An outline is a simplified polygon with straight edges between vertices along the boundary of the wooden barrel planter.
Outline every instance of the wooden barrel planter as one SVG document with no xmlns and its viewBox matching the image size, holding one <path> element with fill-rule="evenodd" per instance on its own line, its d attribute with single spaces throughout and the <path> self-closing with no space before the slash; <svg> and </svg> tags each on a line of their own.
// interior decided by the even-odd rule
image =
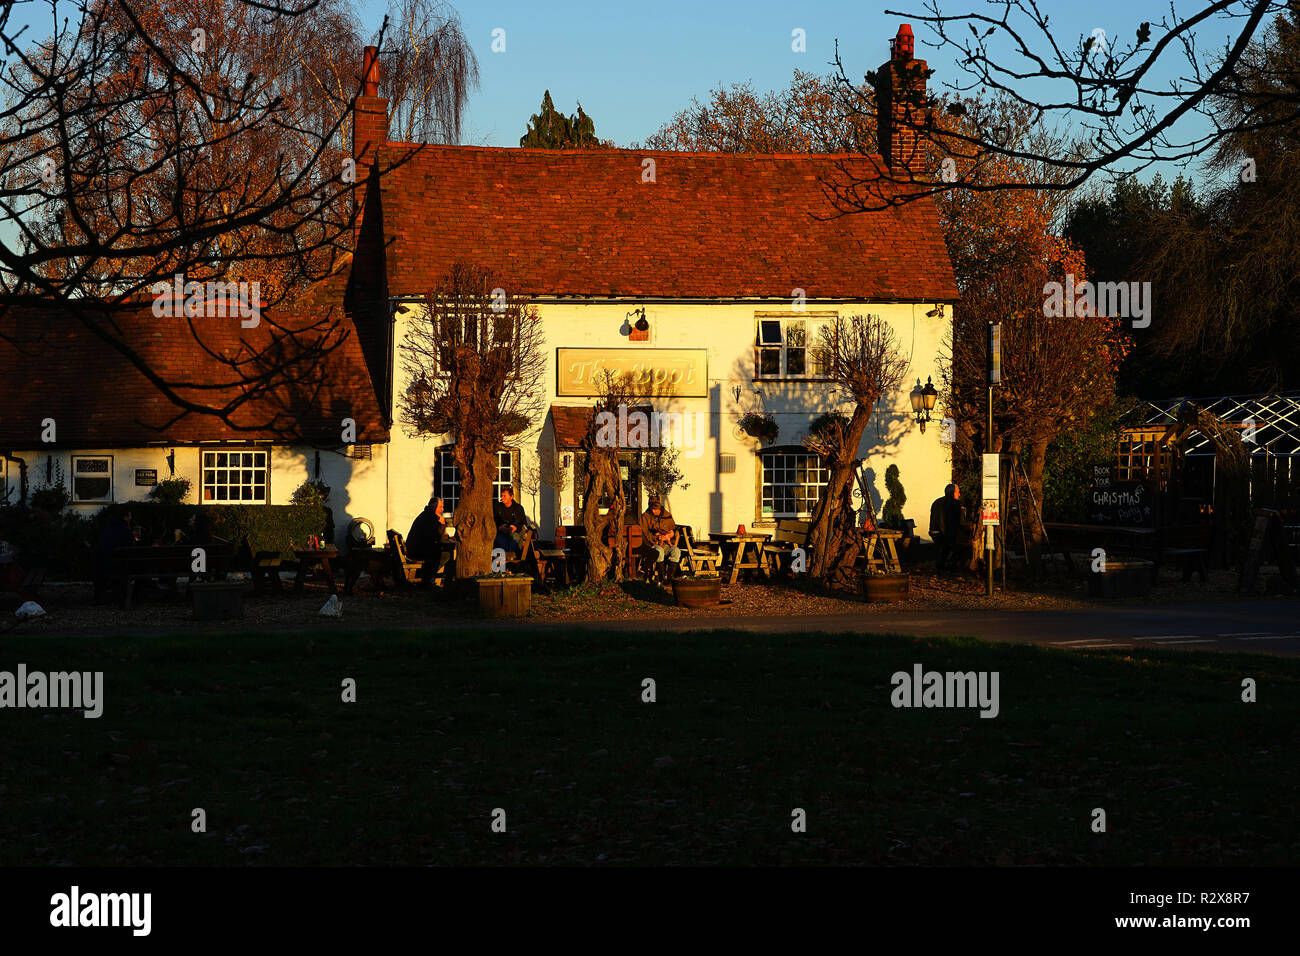
<svg viewBox="0 0 1300 956">
<path fill-rule="evenodd" d="M 216 581 L 212 582 L 192 582 L 187 586 L 192 604 L 193 619 L 197 621 L 220 621 L 241 619 L 243 615 L 242 599 L 244 586 L 242 582 Z"/>
<path fill-rule="evenodd" d="M 482 611 L 489 616 L 520 616 L 528 614 L 531 608 L 531 592 L 532 578 L 526 575 L 497 576 L 484 576 L 475 578 L 478 589 L 479 604 Z"/>
<path fill-rule="evenodd" d="M 1106 561 L 1105 571 L 1088 573 L 1088 594 L 1093 597 L 1114 598 L 1143 596 L 1149 594 L 1154 581 L 1154 562 L 1145 560 L 1129 560 L 1125 561 Z"/>
<path fill-rule="evenodd" d="M 860 576 L 860 585 L 864 600 L 870 603 L 896 603 L 904 601 L 909 597 L 910 576 L 905 573 L 871 574 L 864 571 Z"/>
<path fill-rule="evenodd" d="M 716 606 L 720 604 L 721 578 L 688 577 L 690 578 L 676 578 L 672 581 L 675 600 L 678 606 L 691 608 Z"/>
</svg>

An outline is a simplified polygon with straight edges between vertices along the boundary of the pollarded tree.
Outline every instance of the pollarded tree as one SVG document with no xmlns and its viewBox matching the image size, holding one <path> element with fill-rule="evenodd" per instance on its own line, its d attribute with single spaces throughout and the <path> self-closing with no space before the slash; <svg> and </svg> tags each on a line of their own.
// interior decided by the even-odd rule
<svg viewBox="0 0 1300 956">
<path fill-rule="evenodd" d="M 826 488 L 814 509 L 808 537 L 809 574 L 829 584 L 836 570 L 852 563 L 862 547 L 856 512 L 852 502 L 852 480 L 862 461 L 857 452 L 877 401 L 900 387 L 908 368 L 908 359 L 899 348 L 893 330 L 877 315 L 840 317 L 822 329 L 818 357 L 841 401 L 853 403 L 849 415 L 828 415 L 805 441 L 806 446 L 826 458 L 829 472 Z"/>
<path fill-rule="evenodd" d="M 457 262 L 426 298 L 425 310 L 414 320 L 400 348 L 407 384 L 399 399 L 399 415 L 404 426 L 413 434 L 454 435 L 453 455 L 459 472 L 459 499 L 455 511 L 458 578 L 470 577 L 489 572 L 495 531 L 492 489 L 497 467 L 497 453 L 507 437 L 525 431 L 540 418 L 544 408 L 544 391 L 540 385 L 545 367 L 544 338 L 539 313 L 523 297 L 513 296 L 481 266 Z"/>
<path fill-rule="evenodd" d="M 596 375 L 597 400 L 581 444 L 584 453 L 582 470 L 574 478 L 583 491 L 582 521 L 588 554 L 587 581 L 598 585 L 606 580 L 612 569 L 615 580 L 622 580 L 622 569 L 615 557 L 617 543 L 612 546 L 606 540 L 612 536 L 615 543 L 620 541 L 627 504 L 621 473 L 618 442 L 609 440 L 608 420 L 619 417 L 620 409 L 636 405 L 643 394 L 627 377 L 606 369 Z"/>
</svg>

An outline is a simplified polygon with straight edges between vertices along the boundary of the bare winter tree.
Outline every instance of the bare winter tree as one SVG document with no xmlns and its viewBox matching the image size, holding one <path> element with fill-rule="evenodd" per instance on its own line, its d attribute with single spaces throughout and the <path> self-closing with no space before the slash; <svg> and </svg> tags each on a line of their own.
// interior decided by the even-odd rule
<svg viewBox="0 0 1300 956">
<path fill-rule="evenodd" d="M 284 302 L 336 268 L 340 254 L 350 248 L 354 184 L 348 178 L 349 107 L 360 88 L 360 29 L 343 0 L 88 0 L 70 6 L 41 0 L 50 13 L 50 35 L 31 44 L 14 18 L 17 3 L 0 8 L 0 40 L 9 58 L 0 77 L 6 104 L 0 115 L 0 217 L 8 227 L 0 243 L 0 294 L 6 302 L 52 302 L 136 368 L 181 412 L 214 415 L 238 430 L 264 425 L 232 418 L 231 390 L 246 404 L 256 394 L 289 385 L 306 390 L 318 383 L 327 350 L 338 346 L 343 331 L 335 318 L 282 323 L 270 340 L 249 337 L 221 384 L 186 382 L 155 370 L 116 318 L 118 312 L 146 310 L 163 282 L 246 283 L 243 295 L 258 282 L 259 308 Z M 410 0 L 403 9 L 403 34 L 390 55 L 404 66 L 397 112 L 412 115 L 411 128 L 455 133 L 475 67 L 451 9 L 427 0 Z M 355 48 L 351 61 L 331 63 L 330 56 Z M 435 31 L 437 58 L 419 31 Z"/>
<path fill-rule="evenodd" d="M 525 431 L 544 411 L 544 391 L 540 385 L 545 366 L 544 337 L 539 313 L 525 298 L 504 293 L 507 283 L 493 279 L 484 267 L 458 262 L 426 297 L 426 306 L 412 325 L 400 348 L 407 385 L 398 400 L 400 421 L 412 434 L 454 435 L 453 453 L 459 473 L 460 496 L 454 515 L 457 539 L 457 577 L 465 578 L 489 572 L 495 530 L 492 489 L 497 467 L 497 453 L 507 437 Z"/>
<path fill-rule="evenodd" d="M 1035 189 L 1073 190 L 1101 171 L 1137 172 L 1159 162 L 1188 162 L 1214 152 L 1226 136 L 1300 120 L 1300 87 L 1293 76 L 1273 85 L 1263 99 L 1248 54 L 1252 44 L 1280 15 L 1300 9 L 1296 0 L 1202 0 L 1191 7 L 1169 4 L 1164 16 L 1121 25 L 1099 24 L 1086 36 L 1064 37 L 1039 0 L 994 0 L 969 13 L 946 13 L 940 0 L 928 0 L 922 12 L 887 10 L 887 14 L 929 27 L 924 43 L 951 57 L 963 74 L 946 82 L 944 95 L 918 97 L 900 117 L 921 153 L 962 153 L 1006 158 L 1049 174 L 1032 181 L 999 182 L 988 176 L 946 175 L 940 162 L 897 163 L 885 177 L 907 190 L 874 190 L 859 196 L 859 207 L 867 210 L 952 190 Z M 1046 148 L 1014 139 L 1001 117 L 1006 101 L 1024 106 L 1038 128 L 1069 127 L 1067 149 Z M 837 53 L 837 80 L 856 94 L 864 110 L 876 112 L 889 79 L 887 69 L 870 71 L 861 85 L 850 80 Z"/>
<path fill-rule="evenodd" d="M 817 361 L 821 363 L 842 402 L 852 402 L 851 414 L 828 416 L 823 425 L 805 440 L 805 445 L 827 459 L 829 474 L 826 488 L 813 511 L 808 538 L 809 574 L 829 585 L 837 569 L 852 564 L 862 546 L 855 509 L 852 502 L 852 480 L 863 459 L 858 457 L 861 440 L 878 400 L 899 388 L 907 372 L 908 360 L 897 345 L 896 337 L 886 321 L 873 314 L 838 318 L 822 329 Z"/>
</svg>

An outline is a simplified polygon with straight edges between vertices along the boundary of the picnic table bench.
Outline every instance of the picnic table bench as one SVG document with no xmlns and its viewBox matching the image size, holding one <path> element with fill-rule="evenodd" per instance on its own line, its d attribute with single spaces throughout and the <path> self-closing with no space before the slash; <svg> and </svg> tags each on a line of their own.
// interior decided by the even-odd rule
<svg viewBox="0 0 1300 956">
<path fill-rule="evenodd" d="M 805 520 L 779 519 L 777 524 L 773 539 L 762 546 L 765 558 L 774 573 L 789 572 L 792 561 L 793 551 L 797 548 L 806 549 L 811 522 Z"/>
<path fill-rule="evenodd" d="M 235 552 L 229 543 L 215 538 L 212 543 L 204 545 L 183 544 L 159 546 L 130 546 L 118 548 L 114 556 L 118 572 L 113 576 L 122 584 L 122 606 L 124 610 L 132 610 L 136 584 L 142 580 L 164 579 L 172 582 L 182 577 L 192 581 L 207 577 L 223 579 Z M 205 550 L 205 571 L 197 572 L 193 569 L 195 547 Z"/>
</svg>

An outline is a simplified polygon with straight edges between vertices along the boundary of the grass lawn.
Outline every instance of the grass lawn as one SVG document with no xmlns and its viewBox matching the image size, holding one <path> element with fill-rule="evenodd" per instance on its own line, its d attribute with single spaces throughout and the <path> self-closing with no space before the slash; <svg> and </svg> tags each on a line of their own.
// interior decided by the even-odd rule
<svg viewBox="0 0 1300 956">
<path fill-rule="evenodd" d="M 811 634 L 761 635 L 717 631 L 681 635 L 466 631 L 438 636 L 402 632 L 105 638 L 7 637 L 0 669 L 104 671 L 104 714 L 96 720 L 69 711 L 5 709 L 0 788 L 0 864 L 750 864 L 1293 864 L 1300 855 L 1295 810 L 1300 773 L 1300 660 L 1178 652 L 1071 652 L 961 640 Z M 916 663 L 935 670 L 998 670 L 1001 714 L 981 720 L 977 710 L 893 709 L 889 676 Z M 1257 679 L 1259 703 L 1240 702 L 1242 677 Z M 807 810 L 807 833 L 791 832 L 791 809 Z M 342 679 L 357 680 L 357 703 L 341 702 Z M 191 810 L 206 810 L 207 833 L 191 833 Z M 644 677 L 657 681 L 657 703 L 640 701 Z M 1107 833 L 1089 828 L 1094 807 L 1107 811 Z M 507 833 L 491 832 L 491 813 L 506 810 Z"/>
</svg>

